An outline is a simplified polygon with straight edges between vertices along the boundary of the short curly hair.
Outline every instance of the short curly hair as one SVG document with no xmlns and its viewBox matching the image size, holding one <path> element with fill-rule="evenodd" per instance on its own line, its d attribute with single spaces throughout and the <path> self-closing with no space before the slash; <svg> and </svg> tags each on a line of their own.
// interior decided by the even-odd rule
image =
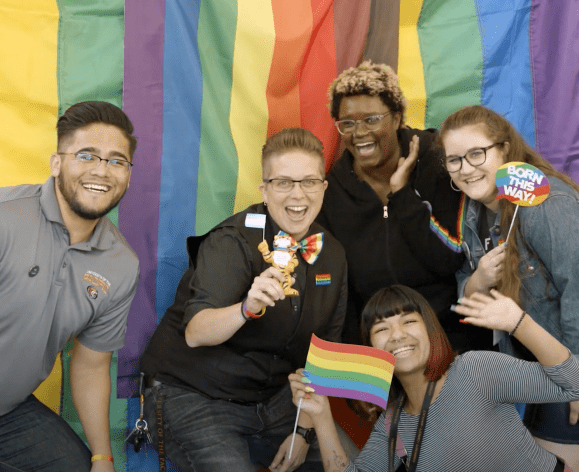
<svg viewBox="0 0 579 472">
<path fill-rule="evenodd" d="M 328 90 L 329 104 L 330 112 L 333 119 L 339 119 L 339 108 L 343 97 L 362 95 L 378 96 L 387 107 L 394 113 L 399 112 L 401 115 L 401 125 L 404 124 L 407 105 L 406 100 L 399 85 L 397 76 L 391 67 L 385 64 L 375 64 L 370 61 L 364 61 L 359 66 L 348 69 L 343 72 L 333 81 Z"/>
</svg>

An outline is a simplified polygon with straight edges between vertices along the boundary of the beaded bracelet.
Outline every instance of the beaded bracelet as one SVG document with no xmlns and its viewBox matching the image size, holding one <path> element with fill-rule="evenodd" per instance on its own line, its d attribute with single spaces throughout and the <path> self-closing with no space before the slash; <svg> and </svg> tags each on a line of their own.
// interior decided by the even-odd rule
<svg viewBox="0 0 579 472">
<path fill-rule="evenodd" d="M 114 463 L 114 461 L 113 457 L 107 455 L 101 454 L 96 454 L 91 457 L 91 463 L 100 460 L 107 460 L 113 463 Z"/>
<path fill-rule="evenodd" d="M 512 336 L 518 328 L 526 314 L 528 314 L 524 311 L 523 311 L 517 323 L 513 329 L 509 332 L 509 336 Z"/>
<path fill-rule="evenodd" d="M 252 319 L 257 319 L 264 315 L 266 309 L 265 306 L 262 309 L 260 314 L 256 314 L 249 311 L 246 306 L 247 298 L 245 298 L 242 303 L 241 306 L 241 313 L 244 318 L 246 321 L 250 321 Z"/>
</svg>

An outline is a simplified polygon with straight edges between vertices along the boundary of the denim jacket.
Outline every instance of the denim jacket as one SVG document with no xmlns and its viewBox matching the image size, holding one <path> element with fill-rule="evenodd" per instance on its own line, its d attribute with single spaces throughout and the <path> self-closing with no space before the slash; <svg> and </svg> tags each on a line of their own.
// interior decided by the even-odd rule
<svg viewBox="0 0 579 472">
<path fill-rule="evenodd" d="M 579 194 L 556 177 L 549 177 L 550 191 L 549 196 L 542 204 L 530 207 L 520 207 L 517 216 L 520 220 L 522 236 L 526 244 L 517 239 L 519 251 L 519 275 L 522 283 L 520 296 L 522 308 L 539 324 L 568 348 L 576 357 L 579 353 Z M 480 203 L 467 198 L 465 214 L 463 218 L 463 250 L 467 259 L 457 274 L 459 297 L 464 296 L 465 285 L 485 253 L 483 245 L 478 235 L 478 220 L 484 205 Z M 495 338 L 502 352 L 513 354 L 512 345 L 507 334 L 501 330 Z M 499 212 L 490 231 L 494 246 L 498 246 L 500 216 Z"/>
</svg>

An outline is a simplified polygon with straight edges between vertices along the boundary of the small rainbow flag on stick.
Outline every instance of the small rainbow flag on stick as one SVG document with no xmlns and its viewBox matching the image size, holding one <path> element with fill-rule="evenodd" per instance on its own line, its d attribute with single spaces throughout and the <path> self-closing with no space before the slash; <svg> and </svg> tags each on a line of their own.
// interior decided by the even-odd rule
<svg viewBox="0 0 579 472">
<path fill-rule="evenodd" d="M 386 408 L 395 362 L 395 357 L 391 354 L 382 350 L 369 347 L 329 342 L 320 339 L 312 334 L 304 375 L 311 381 L 310 387 L 314 388 L 316 394 L 361 400 L 373 403 L 381 407 Z"/>
</svg>

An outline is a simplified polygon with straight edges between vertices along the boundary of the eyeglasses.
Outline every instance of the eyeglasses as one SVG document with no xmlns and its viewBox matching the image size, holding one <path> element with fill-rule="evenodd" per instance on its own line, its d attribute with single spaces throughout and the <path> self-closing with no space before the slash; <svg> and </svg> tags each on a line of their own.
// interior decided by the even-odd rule
<svg viewBox="0 0 579 472">
<path fill-rule="evenodd" d="M 323 189 L 324 181 L 323 179 L 310 179 L 296 180 L 280 178 L 275 178 L 273 179 L 264 179 L 263 182 L 266 183 L 271 184 L 274 191 L 282 193 L 289 193 L 293 189 L 295 184 L 298 183 L 304 193 L 315 193 L 319 192 Z"/>
<path fill-rule="evenodd" d="M 475 167 L 482 165 L 486 160 L 486 152 L 493 147 L 504 144 L 504 142 L 500 142 L 498 143 L 494 143 L 486 147 L 476 148 L 470 150 L 463 156 L 452 155 L 442 158 L 442 163 L 449 173 L 458 172 L 462 167 L 463 158 L 472 166 Z"/>
<path fill-rule="evenodd" d="M 73 155 L 76 161 L 86 166 L 97 166 L 101 161 L 105 161 L 106 167 L 112 171 L 120 172 L 124 171 L 128 172 L 134 164 L 124 159 L 106 159 L 99 156 L 98 155 L 83 151 L 75 153 L 57 153 L 60 155 Z"/>
<path fill-rule="evenodd" d="M 379 128 L 384 117 L 390 115 L 391 113 L 382 114 L 369 116 L 359 120 L 339 120 L 334 123 L 341 135 L 349 135 L 355 132 L 356 126 L 360 124 L 368 131 L 374 131 Z"/>
</svg>

